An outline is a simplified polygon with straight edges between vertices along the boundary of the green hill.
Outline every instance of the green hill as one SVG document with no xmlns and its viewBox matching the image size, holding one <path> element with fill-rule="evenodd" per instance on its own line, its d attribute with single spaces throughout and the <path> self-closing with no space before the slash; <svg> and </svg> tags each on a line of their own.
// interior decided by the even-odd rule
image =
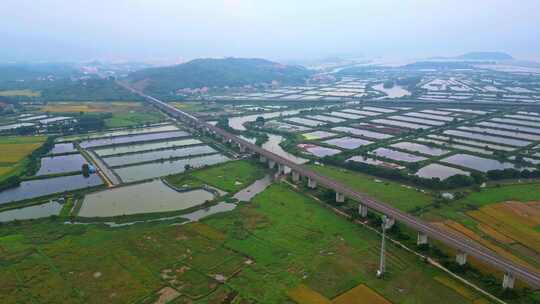
<svg viewBox="0 0 540 304">
<path fill-rule="evenodd" d="M 285 65 L 262 59 L 230 58 L 223 59 L 198 59 L 174 66 L 163 67 L 144 69 L 131 73 L 127 78 L 134 83 L 144 83 L 145 90 L 163 93 L 168 92 L 172 92 L 178 89 L 207 87 L 211 88 L 234 87 L 239 87 L 247 85 L 257 85 L 274 81 L 284 84 L 303 84 L 312 73 L 305 68 L 300 66 L 293 66 Z"/>
</svg>

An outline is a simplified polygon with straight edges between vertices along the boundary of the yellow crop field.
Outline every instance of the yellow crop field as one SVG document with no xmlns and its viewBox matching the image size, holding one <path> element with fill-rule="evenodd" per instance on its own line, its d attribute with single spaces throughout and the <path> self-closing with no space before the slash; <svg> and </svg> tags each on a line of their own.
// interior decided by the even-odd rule
<svg viewBox="0 0 540 304">
<path fill-rule="evenodd" d="M 494 229 L 488 225 L 481 223 L 477 225 L 478 229 L 491 238 L 497 241 L 498 242 L 505 244 L 511 244 L 516 242 L 512 239 Z"/>
<path fill-rule="evenodd" d="M 0 91 L 0 96 L 10 97 L 19 96 L 34 97 L 38 97 L 41 95 L 40 92 L 34 91 L 27 89 L 23 90 L 12 90 Z"/>
<path fill-rule="evenodd" d="M 9 166 L 4 166 L 0 167 L 0 176 L 4 176 L 2 175 L 9 173 L 13 168 Z"/>
<path fill-rule="evenodd" d="M 511 213 L 507 212 L 503 212 L 492 207 L 494 205 L 489 205 L 478 210 L 469 212 L 467 214 L 479 222 L 489 226 L 506 236 L 540 253 L 540 233 L 534 229 L 534 226 L 531 226 L 531 220 L 522 223 L 519 217 L 515 216 Z"/>
<path fill-rule="evenodd" d="M 46 138 L 42 136 L 15 136 L 11 137 L 0 137 L 0 156 L 1 154 L 0 162 L 6 164 L 4 163 L 12 164 L 16 163 L 21 160 L 33 151 L 42 145 Z"/>
<path fill-rule="evenodd" d="M 392 303 L 365 285 L 361 284 L 352 289 L 340 295 L 332 300 L 332 304 L 362 304 L 366 303 L 373 304 L 390 304 Z"/>
<path fill-rule="evenodd" d="M 453 290 L 462 296 L 471 301 L 475 300 L 477 297 L 471 290 L 459 282 L 456 281 L 446 276 L 436 276 L 434 279 L 440 283 Z"/>
<path fill-rule="evenodd" d="M 522 265 L 531 269 L 535 269 L 535 267 L 506 250 L 487 240 L 482 238 L 478 234 L 464 226 L 456 222 L 450 221 L 445 221 L 443 226 L 447 226 L 451 231 L 457 232 L 461 234 L 491 250 L 504 257 L 518 264 Z"/>
<path fill-rule="evenodd" d="M 112 112 L 117 112 L 128 111 L 131 109 L 136 108 L 142 105 L 138 102 L 53 102 L 55 103 L 50 103 L 39 109 L 43 112 L 60 113 L 78 113 L 82 112 L 89 113 Z"/>
<path fill-rule="evenodd" d="M 294 301 L 299 304 L 329 304 L 333 303 L 325 297 L 307 286 L 303 284 L 301 284 L 294 288 L 288 291 L 288 296 Z"/>
<path fill-rule="evenodd" d="M 525 203 L 521 202 L 505 202 L 498 204 L 492 205 L 491 208 L 502 212 L 507 213 L 516 218 L 522 223 L 526 224 L 531 227 L 534 227 L 540 225 L 540 202 L 529 202 Z"/>
</svg>

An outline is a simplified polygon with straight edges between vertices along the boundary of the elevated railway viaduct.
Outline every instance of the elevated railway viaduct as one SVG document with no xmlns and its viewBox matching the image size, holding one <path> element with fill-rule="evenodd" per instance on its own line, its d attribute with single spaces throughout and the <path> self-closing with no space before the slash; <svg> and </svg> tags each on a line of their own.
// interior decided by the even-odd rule
<svg viewBox="0 0 540 304">
<path fill-rule="evenodd" d="M 503 288 L 513 288 L 516 277 L 536 289 L 540 288 L 540 274 L 533 270 L 513 262 L 505 258 L 459 234 L 441 230 L 413 216 L 399 210 L 386 203 L 377 200 L 364 193 L 352 189 L 335 180 L 319 174 L 304 166 L 295 163 L 210 124 L 153 97 L 144 94 L 123 84 L 123 86 L 141 96 L 156 107 L 172 117 L 177 119 L 190 126 L 203 132 L 207 132 L 219 137 L 224 141 L 237 145 L 241 152 L 250 152 L 259 156 L 261 161 L 268 162 L 270 169 L 277 165 L 278 173 L 291 172 L 293 181 L 298 182 L 302 177 L 307 178 L 308 187 L 314 188 L 320 185 L 336 192 L 336 200 L 342 201 L 347 197 L 359 203 L 359 214 L 366 217 L 368 208 L 385 215 L 390 219 L 386 224 L 390 226 L 397 221 L 418 232 L 418 244 L 426 244 L 429 237 L 457 250 L 456 262 L 462 265 L 466 263 L 467 257 L 469 255 L 503 272 L 504 276 L 502 284 Z"/>
</svg>

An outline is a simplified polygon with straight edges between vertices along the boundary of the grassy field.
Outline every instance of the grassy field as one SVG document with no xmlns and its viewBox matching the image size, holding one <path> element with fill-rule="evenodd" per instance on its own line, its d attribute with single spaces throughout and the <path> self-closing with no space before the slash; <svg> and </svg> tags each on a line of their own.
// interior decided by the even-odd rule
<svg viewBox="0 0 540 304">
<path fill-rule="evenodd" d="M 106 128 L 114 128 L 127 127 L 149 123 L 154 123 L 162 121 L 164 118 L 158 111 L 140 102 L 76 102 L 64 101 L 62 102 L 52 102 L 40 108 L 39 111 L 44 112 L 70 114 L 77 114 L 81 112 L 88 113 L 112 113 L 112 117 L 105 120 Z"/>
<path fill-rule="evenodd" d="M 377 266 L 379 238 L 373 233 L 337 216 L 304 195 L 294 192 L 284 185 L 273 185 L 257 196 L 252 203 L 246 204 L 230 212 L 216 215 L 196 223 L 181 225 L 169 225 L 174 221 L 135 225 L 112 229 L 97 225 L 66 225 L 50 219 L 0 226 L 0 291 L 3 303 L 31 302 L 36 303 L 54 302 L 61 298 L 64 303 L 154 303 L 159 299 L 175 298 L 175 303 L 222 303 L 227 299 L 235 299 L 233 303 L 292 303 L 287 293 L 301 284 L 330 300 L 343 294 L 362 284 L 394 303 L 471 303 L 464 296 L 434 279 L 444 274 L 421 262 L 415 257 L 391 245 L 388 250 L 388 274 L 384 280 L 377 279 L 374 274 Z"/>
<path fill-rule="evenodd" d="M 315 171 L 339 181 L 354 189 L 368 194 L 379 200 L 403 211 L 410 211 L 416 208 L 429 205 L 434 200 L 431 196 L 416 190 L 391 181 L 378 181 L 373 177 L 344 169 L 328 166 L 311 166 Z"/>
<path fill-rule="evenodd" d="M 148 108 L 145 108 L 123 113 L 113 113 L 113 117 L 105 120 L 105 124 L 107 128 L 117 128 L 134 126 L 143 124 L 156 123 L 164 120 L 164 117 L 158 112 L 152 109 Z"/>
<path fill-rule="evenodd" d="M 261 166 L 253 162 L 244 160 L 233 161 L 203 169 L 197 170 L 190 172 L 167 177 L 167 181 L 175 186 L 180 187 L 187 184 L 188 186 L 197 187 L 205 183 L 231 193 L 234 193 L 246 187 L 251 183 L 258 179 L 263 177 L 265 173 L 265 169 Z"/>
<path fill-rule="evenodd" d="M 238 216 L 232 221 L 224 221 L 223 217 L 211 219 L 205 222 L 218 230 L 226 232 L 229 237 L 225 244 L 237 252 L 241 252 L 251 257 L 256 263 L 251 272 L 244 271 L 228 283 L 241 291 L 246 297 L 256 299 L 264 303 L 283 303 L 286 299 L 285 291 L 293 289 L 299 284 L 303 284 L 325 297 L 331 299 L 363 283 L 395 302 L 412 303 L 427 303 L 434 301 L 453 303 L 463 303 L 463 298 L 432 280 L 437 271 L 427 267 L 415 258 L 392 246 L 388 249 L 392 254 L 387 257 L 389 274 L 384 281 L 378 280 L 374 275 L 377 265 L 379 240 L 376 235 L 338 217 L 302 194 L 297 193 L 282 185 L 273 185 L 255 198 L 250 205 L 234 211 Z M 425 289 L 417 288 L 421 284 Z"/>
<path fill-rule="evenodd" d="M 0 96 L 9 97 L 23 96 L 28 97 L 37 97 L 41 96 L 41 93 L 39 92 L 28 89 L 24 89 L 26 90 L 10 90 L 0 91 Z"/>
<path fill-rule="evenodd" d="M 540 205 L 536 202 L 540 201 L 540 184 L 536 183 L 518 184 L 485 187 L 479 191 L 471 192 L 462 199 L 445 204 L 437 209 L 432 209 L 421 216 L 428 220 L 438 222 L 454 222 L 452 228 L 473 239 L 503 256 L 515 262 L 531 268 L 540 269 L 540 264 L 538 258 L 540 254 L 540 235 L 538 229 L 540 222 Z M 483 269 L 481 265 L 477 267 Z"/>
</svg>

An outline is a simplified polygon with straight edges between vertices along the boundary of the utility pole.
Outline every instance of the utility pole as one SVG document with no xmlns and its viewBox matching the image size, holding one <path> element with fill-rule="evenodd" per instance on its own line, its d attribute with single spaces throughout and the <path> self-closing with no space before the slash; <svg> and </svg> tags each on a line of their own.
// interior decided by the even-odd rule
<svg viewBox="0 0 540 304">
<path fill-rule="evenodd" d="M 380 263 L 379 268 L 377 271 L 377 276 L 378 278 L 382 278 L 385 271 L 385 238 L 386 224 L 388 219 L 386 215 L 383 215 L 382 220 L 382 236 L 380 254 Z"/>
</svg>

